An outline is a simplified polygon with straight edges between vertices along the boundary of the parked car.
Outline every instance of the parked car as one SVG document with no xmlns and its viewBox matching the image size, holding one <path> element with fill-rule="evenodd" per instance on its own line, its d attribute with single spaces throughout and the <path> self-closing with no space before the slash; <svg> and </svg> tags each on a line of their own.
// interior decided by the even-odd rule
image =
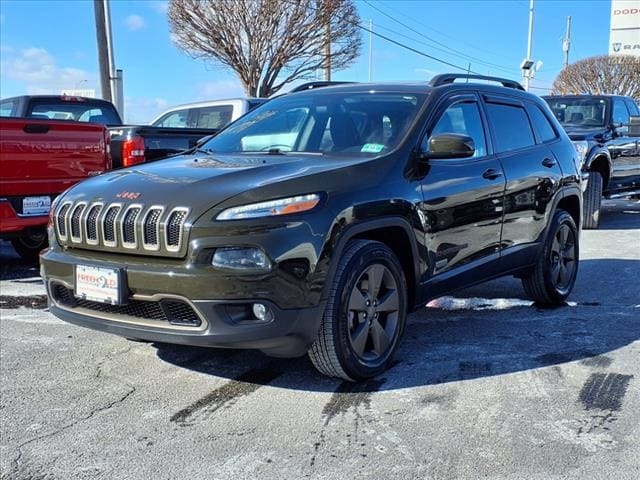
<svg viewBox="0 0 640 480">
<path fill-rule="evenodd" d="M 180 128 L 124 125 L 114 105 L 106 100 L 69 96 L 35 95 L 8 98 L 0 101 L 0 116 L 7 117 L 51 119 L 96 123 L 110 127 L 113 168 L 119 168 L 152 161 L 178 153 L 193 147 L 200 138 L 217 133 L 218 128 Z"/>
<path fill-rule="evenodd" d="M 105 172 L 111 168 L 111 159 L 109 153 L 109 135 L 103 125 L 67 121 L 14 118 L 0 118 L 0 238 L 11 241 L 16 251 L 26 260 L 35 261 L 39 252 L 47 245 L 46 226 L 48 222 L 51 203 L 57 195 L 81 180 Z"/>
<path fill-rule="evenodd" d="M 578 267 L 582 193 L 575 148 L 544 102 L 512 81 L 472 75 L 444 74 L 427 84 L 352 84 L 307 90 L 278 97 L 251 111 L 192 153 L 104 175 L 77 185 L 56 202 L 53 218 L 56 239 L 40 260 L 53 315 L 72 323 L 134 339 L 215 347 L 254 348 L 273 356 L 292 357 L 307 353 L 318 370 L 330 376 L 357 381 L 384 372 L 398 346 L 408 313 L 435 297 L 502 275 L 516 275 L 531 299 L 546 304 L 564 303 L 573 288 Z M 474 82 L 497 81 L 503 86 Z"/>
<path fill-rule="evenodd" d="M 584 217 L 583 228 L 594 229 L 599 227 L 602 198 L 612 198 L 640 193 L 640 110 L 632 98 L 614 95 L 571 95 L 567 96 L 544 96 L 553 113 L 573 141 L 580 154 L 581 170 L 584 176 L 588 179 L 584 196 Z"/>
<path fill-rule="evenodd" d="M 173 107 L 160 114 L 156 119 L 151 122 L 152 126 L 159 127 L 182 128 L 207 128 L 219 130 L 225 126 L 266 101 L 266 99 L 260 98 L 237 98 L 233 99 L 216 100 L 185 104 Z"/>
</svg>

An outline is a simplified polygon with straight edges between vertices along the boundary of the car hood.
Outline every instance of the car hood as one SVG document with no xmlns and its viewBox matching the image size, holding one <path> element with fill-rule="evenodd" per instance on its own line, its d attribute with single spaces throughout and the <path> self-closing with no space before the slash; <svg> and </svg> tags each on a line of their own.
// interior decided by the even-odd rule
<svg viewBox="0 0 640 480">
<path fill-rule="evenodd" d="M 579 126 L 565 125 L 564 128 L 571 140 L 595 140 L 600 141 L 607 135 L 607 130 L 603 127 L 589 127 Z"/>
<path fill-rule="evenodd" d="M 354 163 L 354 159 L 343 160 L 333 157 L 310 155 L 233 155 L 199 154 L 195 155 L 183 155 L 151 163 L 110 172 L 87 180 L 77 185 L 65 194 L 64 201 L 91 203 L 95 202 L 152 205 L 161 205 L 169 208 L 178 207 L 188 207 L 193 219 L 226 199 L 252 189 L 328 171 Z M 303 194 L 313 192 L 297 192 Z"/>
</svg>

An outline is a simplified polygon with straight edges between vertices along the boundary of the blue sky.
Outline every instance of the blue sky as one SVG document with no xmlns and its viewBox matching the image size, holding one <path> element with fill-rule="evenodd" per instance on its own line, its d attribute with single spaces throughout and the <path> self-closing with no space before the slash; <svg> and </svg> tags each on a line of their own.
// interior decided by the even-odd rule
<svg viewBox="0 0 640 480">
<path fill-rule="evenodd" d="M 471 70 L 520 79 L 519 64 L 526 54 L 529 0 L 477 0 L 439 1 L 370 0 L 355 2 L 365 25 L 372 18 L 375 31 L 428 54 L 465 67 L 471 62 Z M 0 0 L 0 97 L 31 93 L 58 93 L 63 88 L 99 88 L 93 5 L 91 0 L 60 1 L 56 0 Z M 116 67 L 124 70 L 126 106 L 126 120 L 132 123 L 149 121 L 158 113 L 171 105 L 199 100 L 243 96 L 243 91 L 233 73 L 217 65 L 192 59 L 180 51 L 171 41 L 166 14 L 167 1 L 150 1 L 110 0 Z M 532 85 L 540 88 L 535 93 L 544 93 L 562 67 L 563 53 L 561 49 L 567 15 L 572 15 L 572 40 L 570 61 L 607 53 L 611 0 L 535 0 L 533 58 L 544 63 Z M 452 71 L 451 68 L 374 37 L 373 44 L 373 80 L 426 80 L 437 73 Z M 350 69 L 334 73 L 333 79 L 363 81 L 368 79 L 368 34 L 363 33 L 363 50 L 360 58 Z"/>
</svg>

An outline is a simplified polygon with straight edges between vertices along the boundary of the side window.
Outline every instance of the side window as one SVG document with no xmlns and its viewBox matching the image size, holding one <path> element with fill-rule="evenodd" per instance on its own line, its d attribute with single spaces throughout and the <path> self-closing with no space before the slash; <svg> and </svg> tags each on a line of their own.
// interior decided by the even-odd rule
<svg viewBox="0 0 640 480">
<path fill-rule="evenodd" d="M 557 136 L 556 132 L 547 117 L 537 105 L 528 105 L 528 109 L 535 132 L 542 142 L 550 141 L 558 137 Z"/>
<path fill-rule="evenodd" d="M 182 128 L 187 127 L 188 109 L 184 109 L 168 113 L 161 118 L 153 124 L 153 126 L 160 127 L 165 127 Z"/>
<path fill-rule="evenodd" d="M 217 106 L 203 107 L 195 108 L 195 128 L 204 128 L 219 129 L 225 126 L 231 121 L 233 110 L 233 105 L 221 105 Z"/>
<path fill-rule="evenodd" d="M 630 121 L 629 117 L 629 113 L 623 101 L 618 99 L 614 99 L 613 104 L 613 123 L 616 124 L 628 125 Z"/>
<path fill-rule="evenodd" d="M 14 116 L 13 111 L 15 106 L 15 102 L 13 101 L 6 101 L 1 103 L 0 104 L 0 117 L 10 117 Z"/>
<path fill-rule="evenodd" d="M 640 116 L 640 110 L 633 100 L 629 99 L 628 98 L 625 102 L 631 115 L 634 116 Z"/>
<path fill-rule="evenodd" d="M 445 133 L 456 133 L 466 135 L 470 137 L 474 140 L 475 148 L 475 153 L 473 157 L 481 157 L 487 154 L 485 134 L 477 102 L 464 102 L 456 103 L 448 107 L 437 122 L 429 136 Z M 424 139 L 423 149 L 426 149 L 428 138 Z"/>
<path fill-rule="evenodd" d="M 519 106 L 491 103 L 487 103 L 486 106 L 488 117 L 493 129 L 496 141 L 496 147 L 498 152 L 505 152 L 531 146 L 535 144 L 533 133 L 525 109 Z"/>
</svg>

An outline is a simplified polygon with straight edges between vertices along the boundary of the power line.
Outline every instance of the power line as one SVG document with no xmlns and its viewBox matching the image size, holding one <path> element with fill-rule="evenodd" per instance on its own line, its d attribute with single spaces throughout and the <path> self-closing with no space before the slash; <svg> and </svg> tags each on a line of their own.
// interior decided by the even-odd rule
<svg viewBox="0 0 640 480">
<path fill-rule="evenodd" d="M 365 27 L 358 22 L 350 21 L 344 18 L 344 20 L 360 29 L 386 41 L 419 55 L 443 64 L 469 73 L 480 74 L 479 72 L 473 71 L 466 67 L 460 66 L 444 60 L 416 49 Z M 292 6 L 297 6 L 297 4 L 290 0 L 281 0 Z M 318 11 L 318 7 L 309 6 L 310 9 L 316 12 Z"/>
<path fill-rule="evenodd" d="M 368 6 L 407 29 L 424 38 L 452 52 L 457 56 L 466 60 L 472 60 L 485 66 L 488 66 L 510 74 L 513 73 L 513 69 L 500 65 L 485 61 L 476 57 L 468 55 L 463 52 L 450 47 L 443 43 L 426 35 L 394 17 L 375 6 L 367 0 L 363 0 Z M 429 46 L 433 49 L 438 47 Z M 437 50 L 443 51 L 441 48 Z"/>
</svg>

